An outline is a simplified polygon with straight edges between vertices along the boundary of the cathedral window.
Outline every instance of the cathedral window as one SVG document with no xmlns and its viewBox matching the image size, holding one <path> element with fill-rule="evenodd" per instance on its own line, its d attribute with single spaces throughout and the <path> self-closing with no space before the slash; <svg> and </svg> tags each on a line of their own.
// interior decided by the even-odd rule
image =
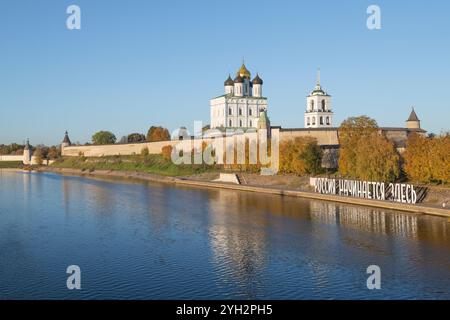
<svg viewBox="0 0 450 320">
<path fill-rule="evenodd" d="M 316 123 L 315 117 L 312 117 L 312 125 L 315 125 Z"/>
<path fill-rule="evenodd" d="M 229 120 L 229 127 L 232 127 L 232 120 Z"/>
<path fill-rule="evenodd" d="M 239 108 L 239 116 L 242 116 L 242 108 Z"/>
<path fill-rule="evenodd" d="M 229 110 L 228 115 L 232 115 L 232 109 L 230 107 Z"/>
<path fill-rule="evenodd" d="M 326 117 L 326 124 L 329 125 L 330 125 L 330 121 L 329 117 Z"/>
<path fill-rule="evenodd" d="M 252 109 L 250 107 L 249 112 L 249 116 L 252 116 Z"/>
<path fill-rule="evenodd" d="M 322 100 L 322 111 L 325 111 L 326 107 L 326 105 L 325 100 Z"/>
<path fill-rule="evenodd" d="M 239 121 L 239 126 L 242 127 L 242 120 Z"/>
<path fill-rule="evenodd" d="M 307 117 L 307 125 L 310 125 L 310 117 Z"/>
<path fill-rule="evenodd" d="M 323 125 L 323 118 L 321 115 L 320 120 L 320 125 Z"/>
<path fill-rule="evenodd" d="M 314 100 L 312 100 L 311 103 L 311 110 L 314 110 Z"/>
<path fill-rule="evenodd" d="M 249 121 L 249 126 L 252 127 L 252 120 Z"/>
</svg>

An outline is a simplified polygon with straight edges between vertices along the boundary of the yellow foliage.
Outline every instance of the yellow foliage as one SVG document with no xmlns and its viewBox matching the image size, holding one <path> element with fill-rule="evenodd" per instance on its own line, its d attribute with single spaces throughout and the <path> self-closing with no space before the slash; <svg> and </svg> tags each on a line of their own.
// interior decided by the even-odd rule
<svg viewBox="0 0 450 320">
<path fill-rule="evenodd" d="M 299 137 L 292 140 L 285 141 L 280 144 L 279 152 L 280 156 L 279 161 L 279 173 L 292 174 L 303 175 L 309 172 L 310 165 L 302 155 L 304 154 L 307 149 L 308 145 L 313 144 L 317 144 L 316 139 L 308 137 Z"/>
<path fill-rule="evenodd" d="M 445 134 L 432 138 L 428 138 L 418 134 L 413 134 L 409 137 L 406 150 L 403 156 L 404 158 L 404 170 L 410 180 L 425 183 L 437 182 L 440 183 L 450 183 L 450 134 Z"/>
<path fill-rule="evenodd" d="M 167 145 L 163 147 L 162 146 L 162 151 L 161 153 L 164 159 L 168 161 L 172 160 L 171 159 L 171 156 L 173 148 L 171 145 Z"/>
<path fill-rule="evenodd" d="M 394 181 L 399 178 L 400 173 L 399 156 L 394 145 L 383 136 L 381 134 L 375 120 L 363 116 L 350 118 L 344 121 L 339 129 L 340 150 L 339 163 L 339 173 L 345 177 L 364 180 L 387 181 Z"/>
<path fill-rule="evenodd" d="M 371 181 L 387 181 L 389 182 L 397 180 L 400 174 L 399 156 L 392 142 L 388 141 L 387 139 L 377 132 L 373 132 L 367 139 L 360 139 L 356 147 L 356 165 L 355 169 L 357 178 L 362 180 Z"/>
</svg>

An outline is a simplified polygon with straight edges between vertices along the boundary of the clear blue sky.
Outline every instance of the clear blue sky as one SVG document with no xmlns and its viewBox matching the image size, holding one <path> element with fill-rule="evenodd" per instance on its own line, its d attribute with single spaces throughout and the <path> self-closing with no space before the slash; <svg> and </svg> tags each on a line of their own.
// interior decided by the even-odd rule
<svg viewBox="0 0 450 320">
<path fill-rule="evenodd" d="M 415 107 L 425 129 L 436 133 L 449 129 L 450 111 L 450 1 L 407 1 L 233 1 L 149 1 L 63 0 L 27 1 L 2 1 L 0 8 L 0 143 L 20 142 L 29 137 L 33 143 L 59 144 L 67 128 L 73 141 L 86 142 L 96 130 L 111 130 L 118 138 L 132 132 L 144 132 L 152 125 L 163 125 L 172 130 L 182 125 L 192 128 L 194 119 L 209 123 L 209 99 L 223 93 L 223 83 L 229 73 L 236 73 L 244 56 L 248 67 L 254 75 L 257 70 L 264 80 L 264 93 L 269 99 L 269 115 L 273 124 L 285 127 L 302 127 L 306 96 L 315 84 L 316 68 L 321 67 L 323 88 L 332 95 L 337 124 L 347 117 L 364 114 L 374 118 L 383 126 L 403 126 L 411 107 Z M 366 27 L 366 9 L 371 4 L 380 5 L 382 12 L 382 30 L 370 32 Z M 82 30 L 66 30 L 66 7 L 71 4 L 80 5 L 82 12 Z"/>
</svg>

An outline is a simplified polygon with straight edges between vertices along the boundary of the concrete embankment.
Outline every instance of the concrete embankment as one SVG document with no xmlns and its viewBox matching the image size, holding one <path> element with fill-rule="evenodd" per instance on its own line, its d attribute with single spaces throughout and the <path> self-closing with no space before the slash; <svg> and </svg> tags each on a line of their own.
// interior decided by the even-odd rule
<svg viewBox="0 0 450 320">
<path fill-rule="evenodd" d="M 450 218 L 450 209 L 441 208 L 420 204 L 407 204 L 375 200 L 327 195 L 310 192 L 300 191 L 274 187 L 269 187 L 249 185 L 239 185 L 228 183 L 218 182 L 200 181 L 180 178 L 168 177 L 158 175 L 136 172 L 98 170 L 90 172 L 76 169 L 44 167 L 38 170 L 40 171 L 87 177 L 109 177 L 128 178 L 156 182 L 167 183 L 184 186 L 204 188 L 209 188 L 224 189 L 275 195 L 295 197 L 351 204 L 355 205 L 368 206 L 387 209 L 445 217 Z"/>
</svg>

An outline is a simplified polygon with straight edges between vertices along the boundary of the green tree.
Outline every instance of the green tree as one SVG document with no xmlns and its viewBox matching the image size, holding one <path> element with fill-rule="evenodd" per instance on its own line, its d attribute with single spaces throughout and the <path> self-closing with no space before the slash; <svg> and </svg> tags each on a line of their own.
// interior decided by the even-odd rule
<svg viewBox="0 0 450 320">
<path fill-rule="evenodd" d="M 159 126 L 159 127 L 152 126 L 148 131 L 147 136 L 147 141 L 151 142 L 164 141 L 169 141 L 170 139 L 170 134 L 168 130 L 169 129 L 164 128 Z"/>
<path fill-rule="evenodd" d="M 133 133 L 129 135 L 128 134 L 127 141 L 129 143 L 136 143 L 143 142 L 147 139 L 146 138 L 144 134 L 137 133 Z"/>
<path fill-rule="evenodd" d="M 100 131 L 96 133 L 92 136 L 92 138 L 93 144 L 98 145 L 102 145 L 113 144 L 116 142 L 116 138 L 114 134 L 108 131 Z"/>
<path fill-rule="evenodd" d="M 322 150 L 315 140 L 307 143 L 303 150 L 300 154 L 300 158 L 304 161 L 305 165 L 305 170 L 307 174 L 317 174 L 322 172 L 322 158 L 323 154 Z"/>
</svg>

